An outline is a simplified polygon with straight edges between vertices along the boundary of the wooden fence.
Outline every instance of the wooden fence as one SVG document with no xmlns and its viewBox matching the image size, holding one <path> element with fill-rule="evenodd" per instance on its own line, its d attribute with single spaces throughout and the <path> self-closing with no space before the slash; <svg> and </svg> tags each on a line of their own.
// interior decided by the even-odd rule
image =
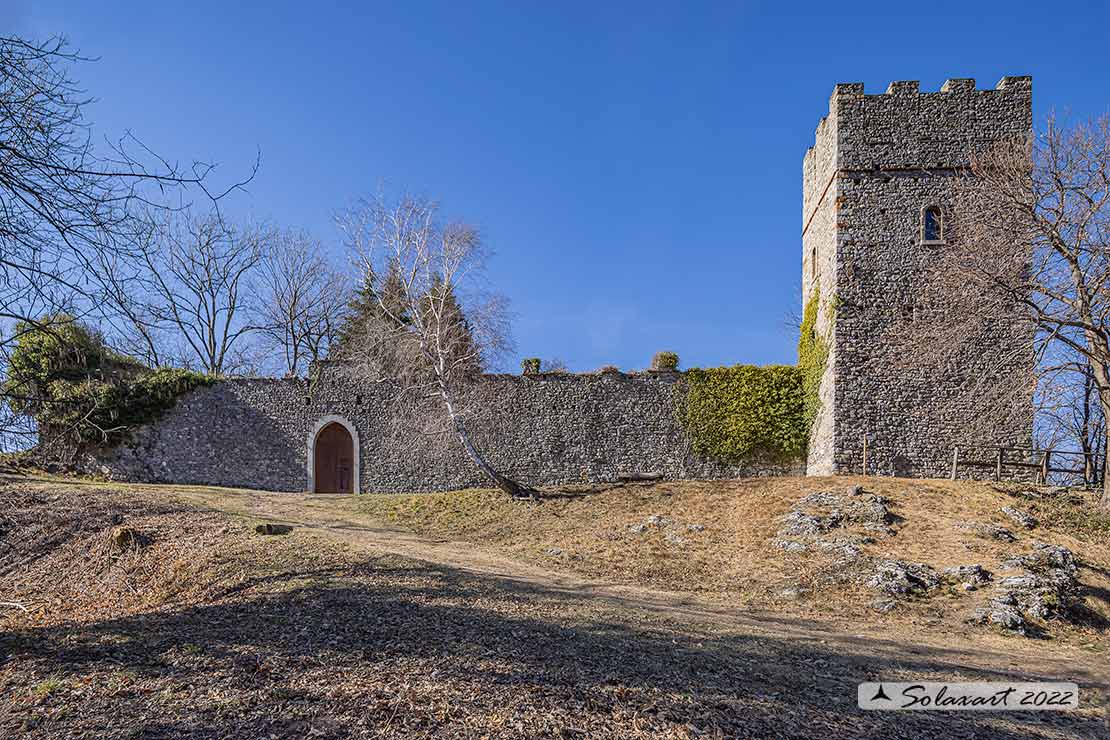
<svg viewBox="0 0 1110 740">
<path fill-rule="evenodd" d="M 1006 447 L 990 448 L 964 447 L 954 446 L 952 453 L 950 478 L 956 480 L 960 467 L 979 469 L 993 469 L 995 480 L 1002 480 L 1004 469 L 1014 468 L 1034 471 L 1035 483 L 1046 484 L 1053 473 L 1081 476 L 1085 485 L 1090 486 L 1098 485 L 1105 475 L 1105 458 L 1097 454 L 1062 450 L 1042 450 Z M 985 450 L 991 450 L 991 459 L 976 459 L 968 455 L 982 454 Z M 1011 459 L 1015 455 L 1021 459 Z M 1068 467 L 1059 467 L 1057 463 Z"/>
</svg>

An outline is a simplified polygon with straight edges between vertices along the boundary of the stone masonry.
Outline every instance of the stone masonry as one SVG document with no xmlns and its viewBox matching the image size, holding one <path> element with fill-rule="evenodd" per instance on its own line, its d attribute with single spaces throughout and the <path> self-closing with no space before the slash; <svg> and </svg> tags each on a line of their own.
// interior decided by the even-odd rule
<svg viewBox="0 0 1110 740">
<path fill-rule="evenodd" d="M 426 437 L 410 424 L 398 420 L 388 387 L 351 378 L 340 366 L 325 364 L 314 383 L 299 379 L 232 379 L 186 393 L 164 417 L 138 430 L 133 440 L 86 461 L 86 468 L 114 479 L 215 485 L 301 492 L 309 487 L 309 451 L 313 434 L 322 421 L 337 416 L 355 428 L 359 450 L 359 492 L 401 492 L 455 489 L 489 485 L 452 436 Z M 717 464 L 694 454 L 675 412 L 686 386 L 678 373 L 601 374 L 485 375 L 469 391 L 482 396 L 469 423 L 478 446 L 497 469 L 530 486 L 607 481 L 638 475 L 667 479 L 722 478 L 788 472 L 780 468 L 751 469 Z"/>
<path fill-rule="evenodd" d="M 820 328 L 830 340 L 830 358 L 821 387 L 822 408 L 813 427 L 807 467 L 809 474 L 859 473 L 862 467 L 863 439 L 868 438 L 868 472 L 914 476 L 944 476 L 954 443 L 969 425 L 950 409 L 959 407 L 960 381 L 902 367 L 888 339 L 890 326 L 911 312 L 925 273 L 944 240 L 924 241 L 922 223 L 925 208 L 939 209 L 942 227 L 954 177 L 966 175 L 970 155 L 1003 138 L 1030 136 L 1032 85 L 1030 77 L 1004 77 L 993 90 L 977 90 L 973 79 L 949 79 L 938 92 L 920 92 L 918 82 L 893 82 L 884 94 L 865 94 L 862 83 L 836 84 L 827 115 L 821 121 L 803 163 L 803 305 L 818 287 L 821 295 Z M 972 444 L 1028 447 L 1032 430 L 1032 397 L 1027 413 L 1018 414 L 1022 421 L 998 424 L 991 438 L 971 440 Z M 984 331 L 977 345 L 985 350 L 997 343 L 1032 343 L 1022 330 L 1004 327 Z M 1008 368 L 992 381 L 1030 386 L 1032 352 L 1028 363 Z M 977 353 L 971 352 L 960 363 L 961 374 L 979 371 Z"/>
</svg>

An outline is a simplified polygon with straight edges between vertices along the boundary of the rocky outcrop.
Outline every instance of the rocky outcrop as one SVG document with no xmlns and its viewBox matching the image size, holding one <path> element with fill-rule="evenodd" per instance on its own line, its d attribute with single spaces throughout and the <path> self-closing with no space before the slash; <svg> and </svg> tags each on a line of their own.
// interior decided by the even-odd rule
<svg viewBox="0 0 1110 740">
<path fill-rule="evenodd" d="M 974 591 L 990 582 L 993 578 L 991 573 L 978 564 L 947 567 L 941 572 L 944 580 L 957 584 L 965 591 Z"/>
<path fill-rule="evenodd" d="M 844 559 L 856 559 L 860 554 L 859 545 L 873 543 L 877 536 L 888 536 L 894 532 L 890 525 L 895 520 L 883 497 L 863 492 L 859 486 L 852 486 L 845 495 L 827 491 L 814 492 L 800 499 L 781 520 L 781 526 L 774 541 L 777 547 L 788 552 L 800 552 L 815 550 L 836 553 Z M 842 532 L 848 528 L 859 529 L 862 533 Z"/>
<path fill-rule="evenodd" d="M 1031 552 L 1011 558 L 1002 564 L 1002 571 L 1009 574 L 999 579 L 996 583 L 987 606 L 976 611 L 974 621 L 990 624 L 1024 635 L 1030 630 L 1030 618 L 1042 621 L 1066 616 L 1074 606 L 1078 593 L 1077 565 L 1073 554 L 1067 547 L 1034 541 Z"/>
<path fill-rule="evenodd" d="M 992 599 L 988 602 L 988 606 L 977 610 L 973 621 L 983 624 L 989 624 L 1005 630 L 1015 632 L 1023 635 L 1027 633 L 1028 624 L 1021 613 L 1010 599 L 1004 598 Z"/>
<path fill-rule="evenodd" d="M 996 540 L 1004 542 L 1013 542 L 1017 539 L 1011 530 L 998 525 L 973 522 L 960 522 L 955 525 L 957 529 L 970 532 L 984 538 Z"/>
<path fill-rule="evenodd" d="M 1001 512 L 1017 524 L 1026 529 L 1033 529 L 1038 523 L 1035 517 L 1023 511 L 1010 506 L 1005 506 L 1000 509 Z"/>
<path fill-rule="evenodd" d="M 889 559 L 879 561 L 870 575 L 866 578 L 866 583 L 869 587 L 887 594 L 896 596 L 923 595 L 940 585 L 940 579 L 934 569 L 926 564 Z"/>
</svg>

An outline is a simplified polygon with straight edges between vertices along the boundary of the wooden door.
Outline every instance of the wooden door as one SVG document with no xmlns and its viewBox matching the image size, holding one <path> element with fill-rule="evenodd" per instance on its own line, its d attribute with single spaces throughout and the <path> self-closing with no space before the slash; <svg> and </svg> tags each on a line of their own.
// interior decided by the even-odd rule
<svg viewBox="0 0 1110 740">
<path fill-rule="evenodd" d="M 314 456 L 314 471 L 315 493 L 353 493 L 353 440 L 347 429 L 340 424 L 333 422 L 324 427 L 316 437 Z"/>
</svg>

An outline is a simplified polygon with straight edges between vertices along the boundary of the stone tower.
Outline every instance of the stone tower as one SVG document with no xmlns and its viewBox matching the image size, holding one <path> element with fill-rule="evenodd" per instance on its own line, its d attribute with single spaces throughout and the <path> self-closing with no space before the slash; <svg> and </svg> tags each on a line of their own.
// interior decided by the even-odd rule
<svg viewBox="0 0 1110 740">
<path fill-rule="evenodd" d="M 820 302 L 818 328 L 829 341 L 830 353 L 820 391 L 822 405 L 812 430 L 807 470 L 814 475 L 861 473 L 865 436 L 867 440 L 869 473 L 932 477 L 946 474 L 955 437 L 965 425 L 950 409 L 955 387 L 899 364 L 887 335 L 900 311 L 911 310 L 927 267 L 943 245 L 945 214 L 951 202 L 952 178 L 966 174 L 970 154 L 1003 137 L 1028 136 L 1031 132 L 1031 77 L 1004 77 L 993 90 L 977 90 L 973 79 L 949 79 L 938 92 L 920 92 L 917 81 L 892 82 L 884 94 L 865 94 L 863 83 L 836 84 L 827 114 L 817 126 L 814 146 L 806 152 L 803 165 L 803 306 L 819 288 Z M 1028 446 L 1032 430 L 1032 397 L 1027 414 L 1018 414 L 1027 421 L 1001 423 L 987 439 L 977 439 L 975 444 Z M 1030 385 L 1031 365 L 1010 368 L 1002 381 Z M 1026 341 L 1030 338 L 1008 336 L 1000 341 Z M 935 400 L 939 397 L 949 402 L 943 411 Z M 983 343 L 999 341 L 999 337 L 983 337 Z"/>
</svg>

